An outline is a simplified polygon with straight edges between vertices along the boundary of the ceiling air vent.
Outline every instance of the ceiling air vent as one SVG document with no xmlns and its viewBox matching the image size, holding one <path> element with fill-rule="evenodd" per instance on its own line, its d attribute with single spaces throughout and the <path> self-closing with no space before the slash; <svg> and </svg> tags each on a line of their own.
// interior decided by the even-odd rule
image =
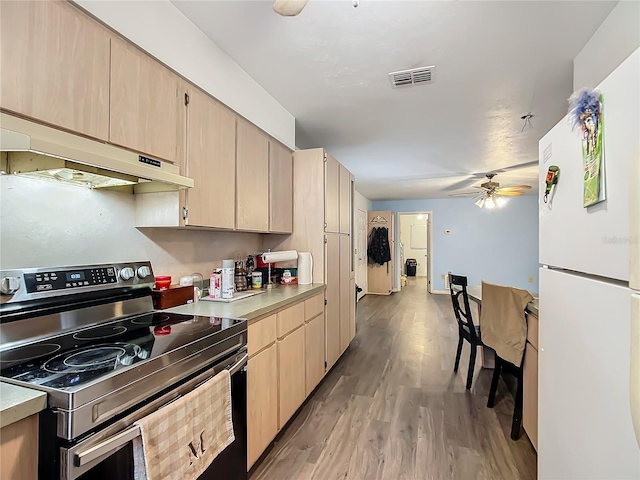
<svg viewBox="0 0 640 480">
<path fill-rule="evenodd" d="M 420 67 L 412 69 L 389 73 L 390 80 L 393 88 L 424 83 L 432 83 L 435 79 L 435 66 L 430 66 L 426 67 Z"/>
</svg>

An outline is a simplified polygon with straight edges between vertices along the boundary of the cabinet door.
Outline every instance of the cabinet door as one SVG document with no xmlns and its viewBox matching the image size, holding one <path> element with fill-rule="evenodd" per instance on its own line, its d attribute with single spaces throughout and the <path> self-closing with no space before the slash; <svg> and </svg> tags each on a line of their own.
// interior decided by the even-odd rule
<svg viewBox="0 0 640 480">
<path fill-rule="evenodd" d="M 2 2 L 0 20 L 0 106 L 4 109 L 57 126 L 103 140 L 108 140 L 109 116 L 109 68 L 110 34 L 106 29 L 69 3 L 62 1 L 18 1 L 14 2 Z"/>
<path fill-rule="evenodd" d="M 349 342 L 355 338 L 356 330 L 356 299 L 355 284 L 356 286 L 355 278 L 351 278 L 349 284 L 349 293 L 350 297 L 349 302 Z"/>
<path fill-rule="evenodd" d="M 325 165 L 325 214 L 326 232 L 338 233 L 340 230 L 339 191 L 340 175 L 340 165 L 337 160 L 327 153 Z"/>
<path fill-rule="evenodd" d="M 532 444 L 537 452 L 538 428 L 538 351 L 532 347 L 531 343 L 527 342 L 523 367 L 523 414 L 522 418 L 523 426 Z"/>
<path fill-rule="evenodd" d="M 305 343 L 306 379 L 306 397 L 310 394 L 323 378 L 325 371 L 324 363 L 325 359 L 324 348 L 325 344 L 324 339 L 325 330 L 324 319 L 324 315 L 320 314 L 305 324 Z"/>
<path fill-rule="evenodd" d="M 224 106 L 193 86 L 189 91 L 187 146 L 188 152 L 185 175 L 194 179 L 195 186 L 186 192 L 188 211 L 187 225 L 233 229 L 235 220 L 235 114 Z"/>
<path fill-rule="evenodd" d="M 304 327 L 299 327 L 281 340 L 277 342 L 278 364 L 279 403 L 278 422 L 278 427 L 281 429 L 304 401 L 306 397 L 305 368 L 305 331 Z M 273 380 L 273 371 L 269 377 Z"/>
<path fill-rule="evenodd" d="M 351 225 L 351 177 L 350 172 L 343 166 L 339 164 L 339 203 L 340 233 L 349 234 Z"/>
<path fill-rule="evenodd" d="M 269 231 L 277 233 L 291 233 L 293 228 L 293 156 L 291 151 L 280 144 L 270 140 L 269 153 L 269 185 L 270 203 L 269 208 L 270 214 Z"/>
<path fill-rule="evenodd" d="M 341 354 L 340 327 L 340 235 L 336 234 L 326 234 L 326 291 L 325 289 L 327 303 L 325 311 L 326 317 L 326 352 L 327 370 L 333 366 Z"/>
<path fill-rule="evenodd" d="M 349 344 L 351 339 L 350 334 L 350 303 L 351 296 L 349 291 L 350 281 L 350 257 L 351 253 L 350 244 L 350 237 L 347 235 L 340 235 L 340 239 L 339 254 L 340 258 L 339 273 L 340 280 L 339 284 L 340 314 L 340 351 L 341 355 L 345 351 Z"/>
<path fill-rule="evenodd" d="M 2 428 L 0 432 L 0 478 L 9 479 L 34 480 L 38 478 L 38 415 L 36 414 L 25 418 Z"/>
<path fill-rule="evenodd" d="M 236 182 L 237 187 L 236 206 L 236 229 L 262 232 L 268 232 L 269 228 L 269 142 L 266 136 L 255 126 L 238 117 L 237 121 Z"/>
<path fill-rule="evenodd" d="M 248 449 L 247 470 L 253 465 L 275 437 L 278 431 L 277 417 L 278 413 L 277 404 L 277 384 L 274 380 L 274 373 L 277 369 L 277 356 L 275 344 L 248 360 L 247 373 L 247 445 Z"/>
<path fill-rule="evenodd" d="M 184 139 L 186 128 L 185 90 L 180 77 L 151 57 L 131 44 L 118 37 L 113 37 L 111 48 L 110 142 L 158 158 L 178 163 L 182 161 L 184 156 Z"/>
</svg>

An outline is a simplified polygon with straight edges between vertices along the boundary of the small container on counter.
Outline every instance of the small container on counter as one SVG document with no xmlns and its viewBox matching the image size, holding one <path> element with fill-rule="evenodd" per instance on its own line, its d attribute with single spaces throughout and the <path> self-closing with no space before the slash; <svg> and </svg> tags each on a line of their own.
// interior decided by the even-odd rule
<svg viewBox="0 0 640 480">
<path fill-rule="evenodd" d="M 262 272 L 253 272 L 252 275 L 252 288 L 255 289 L 261 289 L 262 287 Z"/>
<path fill-rule="evenodd" d="M 235 290 L 234 273 L 234 260 L 223 260 L 222 277 L 222 298 L 227 299 L 232 299 Z"/>
<path fill-rule="evenodd" d="M 216 299 L 221 297 L 222 287 L 222 275 L 221 271 L 217 270 L 212 273 L 210 277 L 210 287 L 209 291 L 210 295 L 210 298 Z"/>
</svg>

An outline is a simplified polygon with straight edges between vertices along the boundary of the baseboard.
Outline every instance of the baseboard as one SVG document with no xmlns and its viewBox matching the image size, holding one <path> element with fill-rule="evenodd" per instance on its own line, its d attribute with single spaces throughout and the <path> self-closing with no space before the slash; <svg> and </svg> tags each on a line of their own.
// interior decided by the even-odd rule
<svg viewBox="0 0 640 480">
<path fill-rule="evenodd" d="M 432 290 L 431 293 L 434 294 L 441 294 L 446 295 L 450 294 L 450 292 L 445 290 Z"/>
</svg>

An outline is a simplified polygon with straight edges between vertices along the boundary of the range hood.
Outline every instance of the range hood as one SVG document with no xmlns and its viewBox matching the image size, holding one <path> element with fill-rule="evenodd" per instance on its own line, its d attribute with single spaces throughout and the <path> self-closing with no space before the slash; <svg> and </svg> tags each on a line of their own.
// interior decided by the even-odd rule
<svg viewBox="0 0 640 480">
<path fill-rule="evenodd" d="M 93 188 L 106 188 L 133 184 L 136 193 L 170 191 L 194 187 L 194 180 L 180 175 L 178 166 L 141 155 L 116 146 L 85 138 L 0 112 L 0 152 L 2 152 L 2 170 L 6 173 L 50 180 Z"/>
</svg>

